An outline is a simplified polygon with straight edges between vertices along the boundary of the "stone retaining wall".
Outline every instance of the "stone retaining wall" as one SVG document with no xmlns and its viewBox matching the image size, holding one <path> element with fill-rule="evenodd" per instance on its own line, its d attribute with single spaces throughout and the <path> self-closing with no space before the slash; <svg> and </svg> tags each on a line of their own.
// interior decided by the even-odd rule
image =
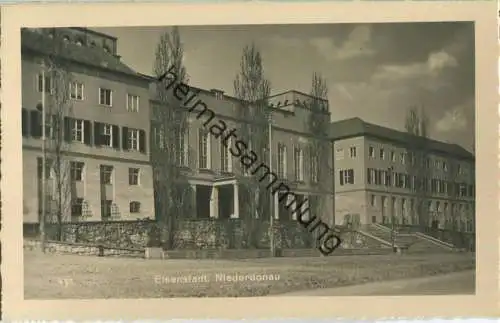
<svg viewBox="0 0 500 323">
<path fill-rule="evenodd" d="M 203 219 L 201 220 L 192 220 L 180 221 L 174 238 L 175 249 L 244 249 L 251 248 L 264 249 L 269 247 L 269 223 L 265 221 L 246 222 L 240 219 L 221 220 L 217 219 Z M 158 232 L 158 222 L 150 220 L 133 221 L 93 222 L 67 223 L 62 224 L 62 241 L 74 243 L 93 244 L 100 244 L 122 248 L 145 248 L 151 239 L 154 232 Z M 313 237 L 311 233 L 306 230 L 296 221 L 275 222 L 274 230 L 276 245 L 283 248 L 314 248 Z M 52 224 L 47 224 L 47 239 L 52 240 L 57 240 L 57 227 Z M 249 235 L 248 226 L 254 226 L 254 236 Z M 35 235 L 26 232 L 26 237 Z"/>
<path fill-rule="evenodd" d="M 98 256 L 100 251 L 98 246 L 92 245 L 78 244 L 62 242 L 48 241 L 46 243 L 46 252 L 50 253 L 65 254 L 90 255 L 94 256 Z M 125 256 L 144 257 L 144 251 L 138 250 L 128 250 L 108 248 L 102 248 L 103 256 Z M 25 250 L 41 250 L 41 243 L 39 240 L 25 239 L 24 242 L 24 246 L 23 246 Z"/>
</svg>

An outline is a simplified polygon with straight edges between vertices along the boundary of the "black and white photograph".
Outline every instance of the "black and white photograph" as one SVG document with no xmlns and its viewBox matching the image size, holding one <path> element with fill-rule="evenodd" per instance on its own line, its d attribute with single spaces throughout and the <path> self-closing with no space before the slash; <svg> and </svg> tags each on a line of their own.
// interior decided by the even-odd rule
<svg viewBox="0 0 500 323">
<path fill-rule="evenodd" d="M 475 155 L 474 24 L 469 22 L 423 23 L 124 27 L 110 28 L 27 28 L 22 30 L 23 222 L 24 226 L 25 298 L 235 297 L 278 295 L 320 296 L 365 295 L 475 294 Z"/>
<path fill-rule="evenodd" d="M 2 125 L 8 128 L 2 146 L 3 209 L 8 210 L 2 239 L 12 280 L 6 284 L 19 302 L 17 313 L 48 311 L 84 313 L 70 319 L 89 318 L 95 306 L 128 320 L 127 313 L 149 312 L 149 318 L 159 319 L 152 309 L 161 307 L 169 315 L 206 309 L 207 316 L 232 310 L 252 314 L 287 308 L 293 313 L 340 309 L 359 299 L 350 312 L 365 308 L 388 316 L 422 306 L 429 313 L 458 307 L 460 311 L 471 310 L 494 284 L 490 271 L 497 258 L 486 259 L 498 238 L 488 231 L 482 219 L 493 231 L 498 195 L 484 183 L 496 175 L 497 126 L 492 126 L 497 87 L 486 90 L 485 79 L 492 85 L 496 68 L 481 69 L 479 64 L 497 60 L 484 46 L 486 25 L 474 10 L 462 10 L 456 17 L 438 10 L 433 19 L 380 18 L 384 10 L 375 11 L 371 20 L 356 16 L 319 19 L 320 9 L 303 10 L 296 23 L 291 20 L 299 5 L 268 18 L 275 5 L 250 5 L 246 16 L 236 20 L 236 9 L 229 8 L 226 17 L 203 16 L 199 8 L 182 19 L 180 7 L 158 6 L 173 9 L 162 18 L 153 5 L 138 11 L 134 19 L 120 23 L 135 5 L 118 10 L 108 19 L 101 11 L 91 18 L 89 7 L 60 10 L 52 27 L 41 10 L 38 22 L 15 22 L 10 15 L 2 26 L 2 44 L 16 53 L 16 58 L 2 56 L 2 99 L 9 112 L 2 111 Z M 307 302 L 323 304 L 316 309 L 306 307 Z M 392 299 L 400 305 L 393 308 L 386 304 Z M 17 245 L 4 237 L 16 235 Z M 414 14 L 428 12 L 418 5 Z"/>
</svg>

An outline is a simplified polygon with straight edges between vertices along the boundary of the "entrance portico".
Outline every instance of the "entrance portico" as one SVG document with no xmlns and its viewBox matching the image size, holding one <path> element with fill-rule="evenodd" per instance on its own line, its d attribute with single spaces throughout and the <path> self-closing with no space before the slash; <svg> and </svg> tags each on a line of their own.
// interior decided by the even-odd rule
<svg viewBox="0 0 500 323">
<path fill-rule="evenodd" d="M 189 180 L 195 197 L 196 211 L 196 218 L 220 218 L 224 219 L 231 218 L 239 218 L 239 188 L 236 178 L 226 179 L 210 181 L 204 180 Z"/>
</svg>

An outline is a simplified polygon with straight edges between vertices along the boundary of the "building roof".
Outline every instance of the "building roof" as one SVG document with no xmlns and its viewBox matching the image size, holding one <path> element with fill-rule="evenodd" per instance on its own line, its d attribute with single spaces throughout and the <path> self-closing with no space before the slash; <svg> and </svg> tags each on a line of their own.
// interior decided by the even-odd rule
<svg viewBox="0 0 500 323">
<path fill-rule="evenodd" d="M 414 142 L 417 137 L 408 133 L 385 127 L 365 122 L 361 119 L 356 117 L 331 123 L 329 132 L 331 140 L 337 140 L 362 136 L 366 136 L 376 138 L 401 144 L 404 146 L 413 141 Z M 465 159 L 473 159 L 475 158 L 473 154 L 457 144 L 446 143 L 427 138 L 424 140 L 426 149 L 440 153 L 448 154 Z M 418 137 L 418 140 L 422 140 L 422 137 Z"/>
<path fill-rule="evenodd" d="M 45 33 L 41 33 L 27 29 L 22 29 L 21 46 L 23 52 L 32 52 L 41 55 L 54 55 L 55 49 L 58 51 L 57 55 L 61 58 L 80 63 L 85 65 L 116 72 L 138 77 L 142 77 L 125 64 L 117 57 L 112 54 L 105 51 L 101 47 L 81 46 L 71 42 L 65 42 L 61 37 L 51 37 Z"/>
</svg>

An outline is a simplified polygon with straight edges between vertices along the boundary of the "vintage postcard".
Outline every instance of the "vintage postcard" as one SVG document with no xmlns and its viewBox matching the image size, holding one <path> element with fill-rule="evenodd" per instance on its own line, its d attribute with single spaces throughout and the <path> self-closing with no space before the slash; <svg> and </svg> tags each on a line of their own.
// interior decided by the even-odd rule
<svg viewBox="0 0 500 323">
<path fill-rule="evenodd" d="M 358 3 L 190 5 L 142 4 L 24 5 L 2 6 L 2 248 L 3 307 L 6 319 L 78 319 L 306 317 L 480 316 L 498 314 L 498 155 L 496 3 Z"/>
</svg>

